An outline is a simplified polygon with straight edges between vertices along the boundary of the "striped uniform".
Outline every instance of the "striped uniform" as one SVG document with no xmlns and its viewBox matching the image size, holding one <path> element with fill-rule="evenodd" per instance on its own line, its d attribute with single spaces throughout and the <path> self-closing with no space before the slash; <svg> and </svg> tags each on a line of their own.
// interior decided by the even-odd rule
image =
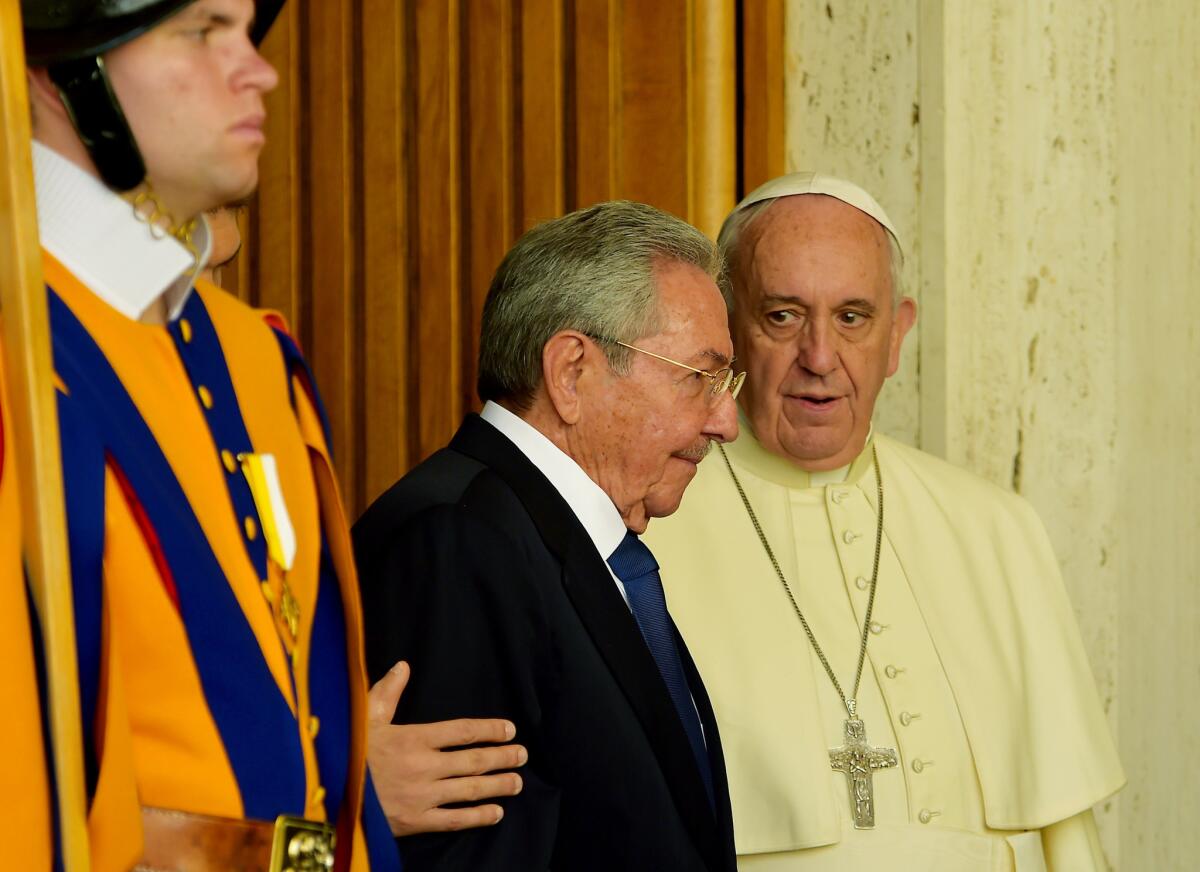
<svg viewBox="0 0 1200 872">
<path fill-rule="evenodd" d="M 352 870 L 399 868 L 399 860 L 366 773 L 366 689 L 356 579 L 317 398 L 305 366 L 292 340 L 266 316 L 201 282 L 166 327 L 131 320 L 92 292 L 49 253 L 43 259 L 50 305 L 75 606 L 93 870 L 126 870 L 141 853 L 140 805 L 156 806 L 224 817 L 272 820 L 281 813 L 338 823 L 340 860 L 352 848 Z M 261 515 L 236 458 L 243 453 L 272 454 L 297 545 L 293 567 L 285 574 L 268 553 Z M 283 611 L 285 584 L 300 606 L 294 639 Z"/>
</svg>

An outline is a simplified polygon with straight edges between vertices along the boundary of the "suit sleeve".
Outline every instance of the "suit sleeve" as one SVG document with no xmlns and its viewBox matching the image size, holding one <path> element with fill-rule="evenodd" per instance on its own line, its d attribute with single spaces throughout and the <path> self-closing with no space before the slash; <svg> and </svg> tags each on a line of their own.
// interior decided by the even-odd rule
<svg viewBox="0 0 1200 872">
<path fill-rule="evenodd" d="M 547 713 L 544 707 L 556 681 L 544 608 L 531 579 L 530 554 L 510 537 L 460 506 L 438 506 L 420 513 L 386 535 L 360 536 L 356 542 L 363 590 L 368 669 L 374 683 L 398 660 L 408 660 L 413 674 L 396 714 L 396 723 L 419 723 L 461 718 L 507 718 L 516 724 L 517 739 L 529 748 L 530 762 L 520 770 L 525 785 L 519 796 L 500 799 L 505 818 L 496 826 L 454 833 L 411 836 L 398 840 L 407 872 L 436 869 L 440 872 L 499 870 L 549 870 L 561 796 L 542 739 Z"/>
</svg>

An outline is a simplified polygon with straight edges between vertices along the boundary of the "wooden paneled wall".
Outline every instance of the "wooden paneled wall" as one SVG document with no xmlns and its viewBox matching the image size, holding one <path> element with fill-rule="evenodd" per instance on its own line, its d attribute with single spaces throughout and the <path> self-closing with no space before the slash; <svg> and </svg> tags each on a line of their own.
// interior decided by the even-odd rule
<svg viewBox="0 0 1200 872">
<path fill-rule="evenodd" d="M 739 31 L 738 66 L 739 161 L 738 194 L 739 199 L 767 181 L 784 173 L 786 160 L 785 59 L 785 0 L 742 0 L 738 10 Z"/>
<path fill-rule="evenodd" d="M 764 143 L 739 148 L 740 130 L 762 116 L 738 117 L 738 33 L 775 40 L 761 12 L 780 0 L 482 0 L 292 0 L 266 42 L 263 51 L 281 72 L 281 86 L 269 97 L 269 127 L 259 191 L 243 218 L 245 250 L 226 283 L 252 303 L 281 310 L 308 355 L 327 406 L 344 497 L 353 517 L 414 463 L 444 444 L 475 400 L 474 386 L 480 310 L 493 270 L 516 237 L 537 222 L 601 200 L 623 197 L 652 202 L 714 235 Z"/>
</svg>

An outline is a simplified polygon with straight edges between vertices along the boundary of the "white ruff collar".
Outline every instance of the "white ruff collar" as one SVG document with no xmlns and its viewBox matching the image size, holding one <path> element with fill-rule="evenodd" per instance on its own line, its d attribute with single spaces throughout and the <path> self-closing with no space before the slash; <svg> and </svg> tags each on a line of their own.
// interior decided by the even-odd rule
<svg viewBox="0 0 1200 872">
<path fill-rule="evenodd" d="M 36 140 L 33 144 L 33 163 L 41 245 L 104 302 L 135 321 L 165 293 L 170 318 L 176 317 L 191 293 L 193 257 L 179 241 L 169 236 L 154 238 L 147 225 L 136 218 L 131 205 L 86 171 Z M 198 222 L 193 239 L 201 255 L 200 268 L 208 261 L 210 240 L 206 219 Z"/>
</svg>

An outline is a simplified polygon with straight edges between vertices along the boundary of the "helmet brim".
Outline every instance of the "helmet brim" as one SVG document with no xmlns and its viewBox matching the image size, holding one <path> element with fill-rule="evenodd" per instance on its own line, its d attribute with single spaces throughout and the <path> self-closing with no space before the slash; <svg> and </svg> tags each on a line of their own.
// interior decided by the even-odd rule
<svg viewBox="0 0 1200 872">
<path fill-rule="evenodd" d="M 260 46 L 275 21 L 284 4 L 285 0 L 256 0 L 256 17 L 250 33 L 251 39 L 256 46 Z"/>
</svg>

